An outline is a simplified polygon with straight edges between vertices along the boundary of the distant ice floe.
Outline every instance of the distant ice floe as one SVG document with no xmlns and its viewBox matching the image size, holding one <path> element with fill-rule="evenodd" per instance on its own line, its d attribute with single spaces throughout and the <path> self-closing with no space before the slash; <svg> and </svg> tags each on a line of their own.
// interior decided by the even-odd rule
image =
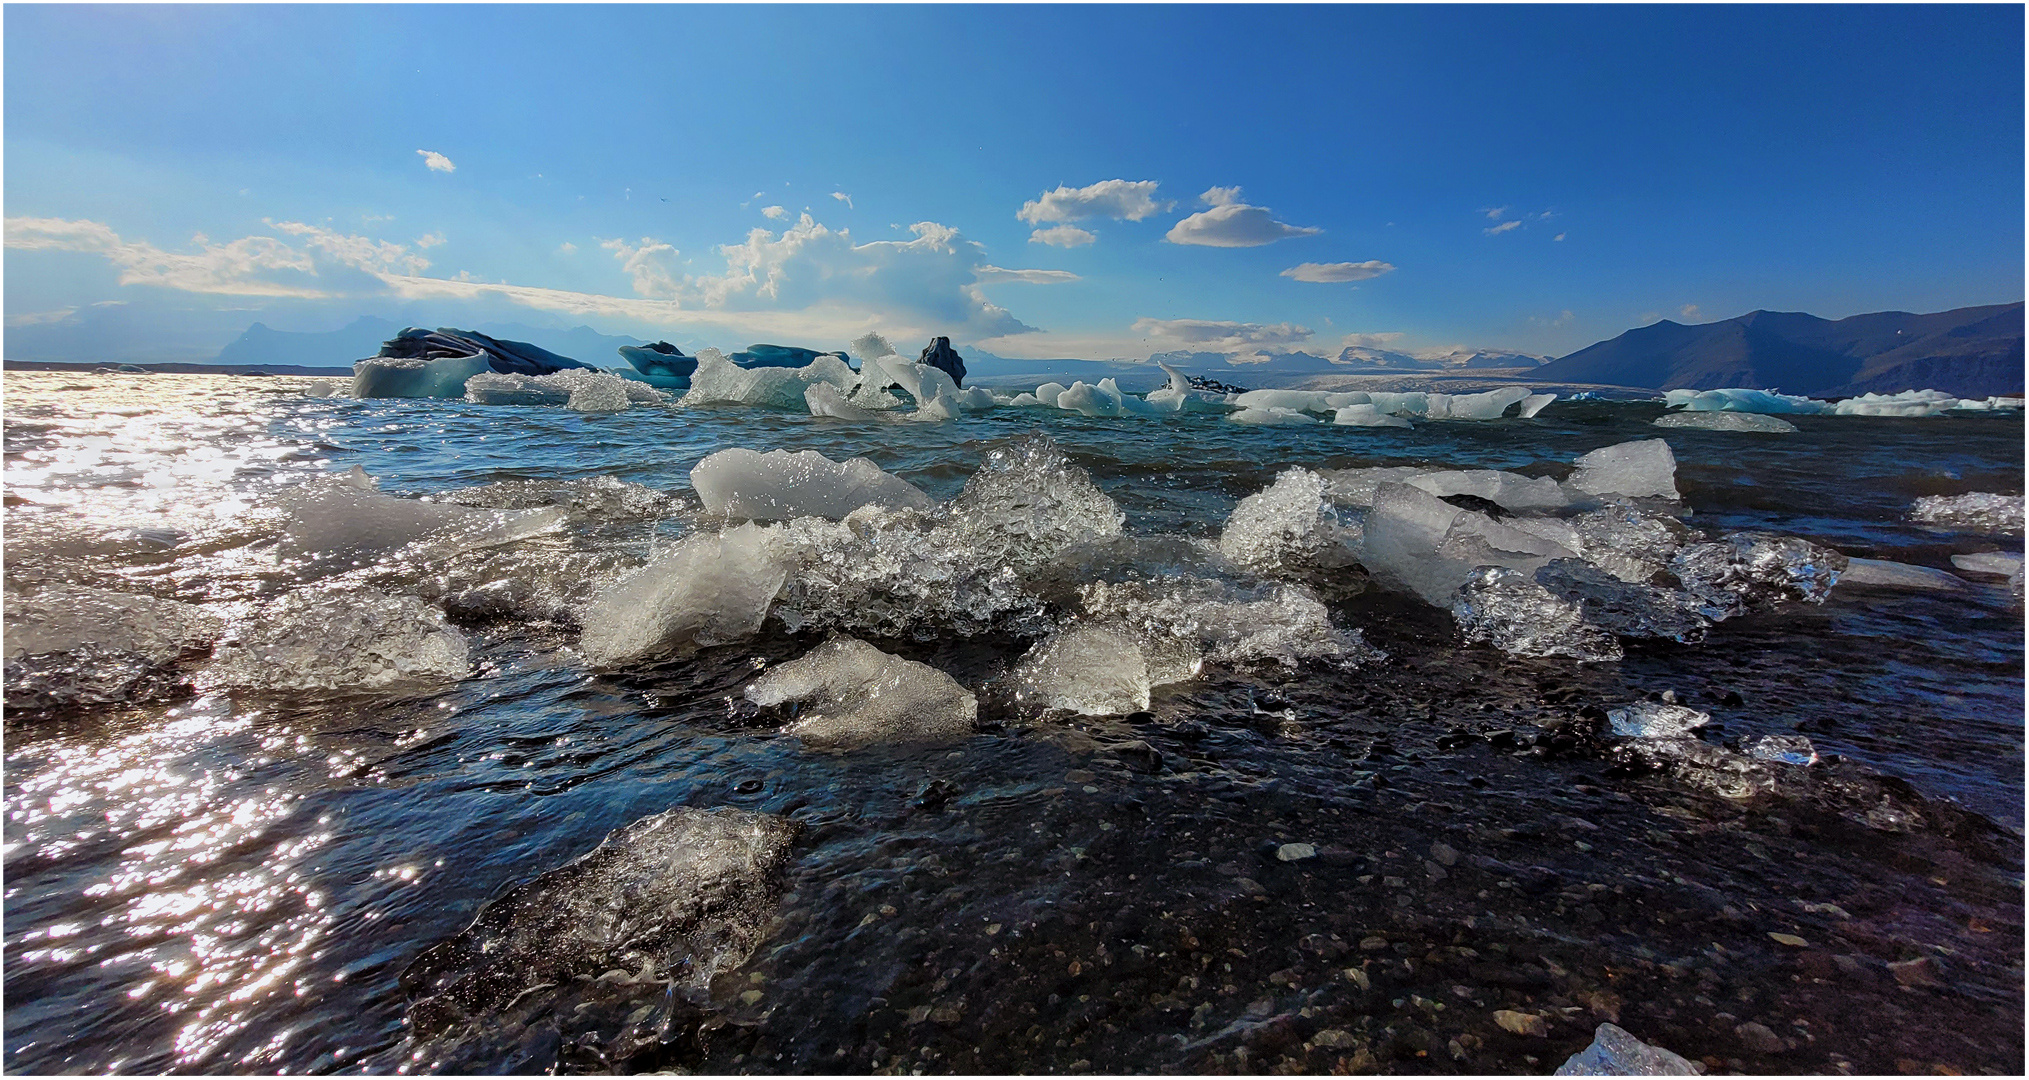
<svg viewBox="0 0 2029 1080">
<path fill-rule="evenodd" d="M 1936 390 L 1915 390 L 1889 394 L 1868 393 L 1835 402 L 1754 389 L 1727 388 L 1710 390 L 1681 389 L 1666 391 L 1664 400 L 1670 408 L 1694 412 L 1740 412 L 1745 413 L 1909 417 L 1928 417 L 1951 411 L 1988 411 L 2023 408 L 2022 397 L 1991 397 L 1984 399 L 1964 399 Z"/>
<path fill-rule="evenodd" d="M 1652 422 L 1654 426 L 1663 428 L 1766 433 L 1793 433 L 1799 430 L 1794 424 L 1775 416 L 1749 412 L 1727 411 L 1696 411 L 1666 414 Z"/>
<path fill-rule="evenodd" d="M 589 369 L 572 369 L 538 376 L 484 372 L 466 379 L 464 397 L 471 403 L 486 405 L 521 405 L 564 406 L 574 411 L 598 413 L 623 411 L 635 404 L 659 404 L 667 400 L 661 392 L 644 383 Z"/>
<path fill-rule="evenodd" d="M 860 457 L 836 463 L 814 451 L 792 452 L 777 450 L 764 453 L 744 448 L 730 448 L 705 456 L 691 472 L 691 482 L 709 513 L 770 522 L 812 516 L 836 521 L 862 506 L 875 505 L 890 509 L 930 510 L 935 502 L 919 488 Z"/>
<path fill-rule="evenodd" d="M 1990 533 L 2021 533 L 2024 527 L 2024 496 L 1974 492 L 1956 496 L 1924 496 L 1916 500 L 1909 513 L 1910 520 L 1939 528 Z"/>
<path fill-rule="evenodd" d="M 873 745 L 948 742 L 969 736 L 978 711 L 976 696 L 937 668 L 883 652 L 861 640 L 843 635 L 834 637 L 805 656 L 770 669 L 744 691 L 746 698 L 762 706 L 798 705 L 798 716 L 786 730 L 814 749 L 851 750 Z"/>
</svg>

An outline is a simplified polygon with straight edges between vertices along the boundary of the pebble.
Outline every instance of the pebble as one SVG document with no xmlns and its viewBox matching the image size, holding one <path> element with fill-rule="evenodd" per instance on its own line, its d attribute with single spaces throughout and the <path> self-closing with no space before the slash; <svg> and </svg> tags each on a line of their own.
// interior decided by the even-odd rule
<svg viewBox="0 0 2029 1080">
<path fill-rule="evenodd" d="M 1510 1010 L 1496 1010 L 1493 1015 L 1495 1022 L 1504 1029 L 1514 1034 L 1541 1037 L 1548 1036 L 1548 1026 L 1542 1016 Z"/>
<path fill-rule="evenodd" d="M 1749 1050 L 1763 1054 L 1772 1054 L 1784 1052 L 1788 1048 L 1783 1039 L 1766 1026 L 1757 1022 L 1748 1022 L 1737 1026 L 1734 1030 L 1736 1035 Z"/>
<path fill-rule="evenodd" d="M 1798 948 L 1808 947 L 1809 943 L 1806 939 L 1792 934 L 1777 932 L 1768 932 L 1768 937 L 1780 944 Z"/>
<path fill-rule="evenodd" d="M 1306 843 L 1287 843 L 1279 846 L 1276 852 L 1276 858 L 1283 862 L 1292 862 L 1316 857 L 1317 851 L 1313 845 Z"/>
<path fill-rule="evenodd" d="M 1459 857 L 1457 850 L 1449 845 L 1439 841 L 1432 844 L 1430 848 L 1430 858 L 1445 867 L 1455 866 Z"/>
<path fill-rule="evenodd" d="M 1920 957 L 1911 960 L 1887 964 L 1889 971 L 1901 985 L 1912 987 L 1938 987 L 1944 985 L 1941 966 L 1934 957 Z"/>
<path fill-rule="evenodd" d="M 1096 778 L 1096 774 L 1091 771 L 1082 769 L 1069 770 L 1065 775 L 1065 779 L 1068 783 L 1081 785 L 1093 782 Z"/>
</svg>

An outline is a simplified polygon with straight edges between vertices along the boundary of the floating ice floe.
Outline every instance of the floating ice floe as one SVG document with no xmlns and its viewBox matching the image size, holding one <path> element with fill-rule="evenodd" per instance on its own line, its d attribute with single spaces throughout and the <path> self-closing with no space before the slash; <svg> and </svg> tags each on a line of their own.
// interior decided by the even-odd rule
<svg viewBox="0 0 2029 1080">
<path fill-rule="evenodd" d="M 808 409 L 806 392 L 818 383 L 826 383 L 846 392 L 861 384 L 861 376 L 835 355 L 821 354 L 804 367 L 740 367 L 714 348 L 706 348 L 699 351 L 690 387 L 677 404 L 686 407 L 716 404 L 734 404 L 803 411 Z"/>
<path fill-rule="evenodd" d="M 1793 433 L 1799 430 L 1794 424 L 1775 416 L 1758 413 L 1733 411 L 1690 411 L 1666 414 L 1652 422 L 1654 426 L 1663 428 L 1764 433 Z"/>
<path fill-rule="evenodd" d="M 836 463 L 812 450 L 794 453 L 781 450 L 763 452 L 733 447 L 704 457 L 691 471 L 691 482 L 708 512 L 734 518 L 776 521 L 815 516 L 836 521 L 862 506 L 875 505 L 892 509 L 931 510 L 935 502 L 916 486 L 884 471 L 862 457 Z"/>
<path fill-rule="evenodd" d="M 1815 747 L 1807 737 L 1796 735 L 1766 735 L 1746 745 L 1746 749 L 1749 756 L 1759 760 L 1792 765 L 1806 766 L 1817 764 L 1820 759 Z"/>
<path fill-rule="evenodd" d="M 1967 572 L 2009 577 L 2021 576 L 2024 564 L 2023 553 L 1997 551 L 1956 555 L 1951 557 L 1952 564 Z"/>
<path fill-rule="evenodd" d="M 2024 525 L 2024 496 L 1974 492 L 1956 496 L 1926 496 L 1918 498 L 1911 508 L 1909 516 L 1912 521 L 1944 528 L 1988 532 L 2022 532 Z"/>
<path fill-rule="evenodd" d="M 411 681 L 463 678 L 469 666 L 467 641 L 446 623 L 444 612 L 415 598 L 362 589 L 343 592 L 298 590 L 236 624 L 215 650 L 216 661 L 204 674 L 210 684 L 274 690 L 374 689 Z"/>
<path fill-rule="evenodd" d="M 464 396 L 467 380 L 484 372 L 537 376 L 570 369 L 589 369 L 589 365 L 527 343 L 494 338 L 474 331 L 441 328 L 435 331 L 410 327 L 385 342 L 376 356 L 355 363 L 352 397 L 453 398 Z"/>
<path fill-rule="evenodd" d="M 412 1060 L 430 1071 L 620 1072 L 637 1063 L 640 1054 L 689 1038 L 715 978 L 741 966 L 761 939 L 781 891 L 780 873 L 797 830 L 788 818 L 742 810 L 678 807 L 619 828 L 583 857 L 514 887 L 487 903 L 466 930 L 423 951 L 401 975 Z"/>
<path fill-rule="evenodd" d="M 1566 1060 L 1552 1075 L 1565 1076 L 1647 1076 L 1700 1075 L 1703 1067 L 1669 1050 L 1643 1042 L 1625 1030 L 1612 1023 L 1602 1023 L 1597 1027 L 1593 1042 Z"/>
<path fill-rule="evenodd" d="M 1903 391 L 1892 394 L 1867 393 L 1834 402 L 1755 389 L 1726 388 L 1710 390 L 1681 389 L 1666 391 L 1665 402 L 1670 408 L 1681 408 L 1689 412 L 1736 412 L 1770 414 L 1816 414 L 1849 416 L 1930 417 L 1953 411 L 1987 411 L 2022 408 L 2022 398 L 1994 397 L 1983 399 L 1964 399 L 1933 389 Z"/>
<path fill-rule="evenodd" d="M 1318 419 L 1300 411 L 1277 406 L 1243 408 L 1228 415 L 1226 419 L 1234 423 L 1257 426 L 1306 426 L 1321 423 Z"/>
<path fill-rule="evenodd" d="M 1839 578 L 1841 584 L 1939 591 L 1964 591 L 1967 587 L 1962 580 L 1953 575 L 1940 570 L 1889 561 L 1848 557 L 1846 569 Z"/>
<path fill-rule="evenodd" d="M 198 606 L 148 596 L 60 585 L 30 596 L 8 595 L 5 605 L 5 696 L 9 708 L 45 709 L 73 705 L 94 705 L 155 698 L 172 693 L 183 683 L 176 664 L 186 652 L 207 649 L 220 631 L 220 620 Z"/>
<path fill-rule="evenodd" d="M 793 703 L 799 705 L 799 717 L 786 729 L 812 748 L 848 750 L 878 744 L 945 742 L 969 736 L 977 713 L 977 698 L 948 675 L 931 666 L 883 652 L 855 638 L 838 635 L 799 659 L 771 668 L 745 690 L 746 698 L 770 708 Z"/>
<path fill-rule="evenodd" d="M 1342 407 L 1334 411 L 1333 425 L 1341 426 L 1398 428 L 1407 429 L 1414 427 L 1410 421 L 1404 418 L 1383 414 L 1376 405 L 1369 403 L 1359 403 Z"/>
<path fill-rule="evenodd" d="M 464 395 L 469 402 L 485 405 L 518 405 L 563 406 L 578 412 L 618 412 L 637 404 L 658 404 L 666 400 L 663 394 L 651 386 L 615 375 L 588 369 L 572 369 L 539 376 L 494 373 L 490 371 L 474 375 L 466 380 Z"/>
<path fill-rule="evenodd" d="M 699 533 L 683 538 L 671 551 L 602 590 L 580 614 L 582 652 L 594 664 L 611 665 L 672 651 L 732 643 L 757 633 L 787 575 L 790 558 L 783 546 L 780 530 L 749 524 L 714 533 Z"/>
<path fill-rule="evenodd" d="M 284 494 L 278 505 L 288 516 L 276 549 L 284 560 L 303 560 L 329 568 L 361 567 L 400 550 L 419 559 L 441 558 L 451 553 L 509 543 L 558 529 L 566 516 L 561 509 L 487 510 L 395 497 L 378 492 L 375 480 L 358 467 L 336 477 L 321 477 Z"/>
</svg>

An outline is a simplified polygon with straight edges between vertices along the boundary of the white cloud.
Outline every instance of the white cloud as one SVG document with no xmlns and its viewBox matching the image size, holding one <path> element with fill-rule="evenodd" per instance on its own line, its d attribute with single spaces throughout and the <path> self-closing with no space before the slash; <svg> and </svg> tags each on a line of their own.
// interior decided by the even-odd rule
<svg viewBox="0 0 2029 1080">
<path fill-rule="evenodd" d="M 1164 320 L 1140 318 L 1133 323 L 1131 329 L 1153 347 L 1151 351 L 1166 351 L 1176 349 L 1226 353 L 1230 363 L 1241 364 L 1262 362 L 1268 359 L 1267 351 L 1277 347 L 1287 348 L 1309 340 L 1313 333 L 1310 328 L 1290 323 L 1264 324 L 1188 319 Z"/>
<path fill-rule="evenodd" d="M 1533 324 L 1554 329 L 1561 329 L 1573 323 L 1576 319 L 1574 312 L 1566 308 L 1553 318 L 1547 318 L 1536 316 L 1530 316 L 1528 321 Z"/>
<path fill-rule="evenodd" d="M 1483 234 L 1491 236 L 1507 232 L 1519 228 L 1523 222 L 1519 220 L 1511 220 L 1501 224 L 1483 229 Z"/>
<path fill-rule="evenodd" d="M 982 285 L 1005 282 L 1017 282 L 1033 284 L 1056 284 L 1080 280 L 1079 275 L 1068 271 L 1035 269 L 1007 269 L 981 263 L 974 271 L 975 280 Z"/>
<path fill-rule="evenodd" d="M 4 325 L 11 328 L 16 327 L 61 323 L 70 321 L 77 311 L 77 307 L 67 307 L 52 311 L 44 312 L 12 314 L 5 316 Z"/>
<path fill-rule="evenodd" d="M 1034 229 L 1029 239 L 1029 243 L 1040 243 L 1051 246 L 1069 248 L 1091 244 L 1096 240 L 1095 234 L 1074 225 L 1064 224 L 1045 229 Z"/>
<path fill-rule="evenodd" d="M 1288 277 L 1301 282 L 1320 283 L 1334 283 L 1367 280 L 1393 271 L 1395 266 L 1377 259 L 1361 262 L 1317 263 L 1306 262 L 1281 272 L 1280 276 Z"/>
<path fill-rule="evenodd" d="M 1560 232 L 1553 237 L 1553 241 L 1561 242 L 1561 241 L 1565 240 L 1567 234 L 1563 232 Z"/>
<path fill-rule="evenodd" d="M 447 173 L 455 172 L 456 166 L 449 158 L 442 154 L 434 151 L 418 149 L 416 153 L 424 158 L 426 166 L 429 170 Z"/>
<path fill-rule="evenodd" d="M 1685 304 L 1679 311 L 1680 316 L 1687 320 L 1695 320 L 1701 318 L 1702 314 L 1699 305 L 1695 304 Z"/>
<path fill-rule="evenodd" d="M 426 234 L 416 239 L 415 244 L 420 249 L 426 249 L 446 243 L 446 237 L 440 232 Z"/>
<path fill-rule="evenodd" d="M 1556 216 L 1553 210 L 1547 209 L 1533 214 L 1525 215 L 1531 220 L 1541 221 L 1549 219 Z"/>
<path fill-rule="evenodd" d="M 568 241 L 560 242 L 558 249 L 559 253 L 566 254 L 574 253 L 577 249 L 576 245 Z"/>
<path fill-rule="evenodd" d="M 1484 208 L 1482 211 L 1489 220 L 1499 220 L 1511 207 L 1504 205 L 1498 207 Z"/>
<path fill-rule="evenodd" d="M 1154 198 L 1158 185 L 1157 181 L 1128 181 L 1113 178 L 1081 188 L 1059 187 L 1023 204 L 1016 216 L 1019 220 L 1032 225 L 1051 223 L 1068 223 L 1093 217 L 1106 217 L 1118 220 L 1138 221 L 1172 208 L 1174 203 L 1159 203 Z"/>
<path fill-rule="evenodd" d="M 168 253 L 144 241 L 126 241 L 106 225 L 92 221 L 18 217 L 5 220 L 5 246 L 19 250 L 51 250 L 99 254 L 121 269 L 119 283 L 162 286 L 192 292 L 228 295 L 315 298 L 327 295 L 310 280 L 317 273 L 311 256 L 271 237 L 249 237 L 219 245 L 207 244 L 194 253 Z"/>
<path fill-rule="evenodd" d="M 833 191 L 830 196 L 836 200 L 844 202 L 850 209 L 854 208 L 851 195 L 840 191 Z"/>
<path fill-rule="evenodd" d="M 788 211 L 783 207 L 779 205 L 770 205 L 762 209 L 762 214 L 766 217 L 772 220 L 778 220 L 788 217 Z"/>
<path fill-rule="evenodd" d="M 263 223 L 284 233 L 304 238 L 313 250 L 327 255 L 341 265 L 376 275 L 393 273 L 418 274 L 430 266 L 430 261 L 422 256 L 408 254 L 405 246 L 361 236 L 342 234 L 327 228 L 298 222 L 275 222 L 263 218 Z"/>
<path fill-rule="evenodd" d="M 1340 350 L 1351 349 L 1387 349 L 1396 341 L 1405 336 L 1402 332 L 1349 333 L 1340 339 L 1339 346 Z"/>
<path fill-rule="evenodd" d="M 612 252 L 630 278 L 635 292 L 642 297 L 672 300 L 678 299 L 683 290 L 679 274 L 673 267 L 680 253 L 672 246 L 644 236 L 636 245 L 621 239 L 601 240 L 601 247 Z"/>
<path fill-rule="evenodd" d="M 1252 206 L 1239 201 L 1240 188 L 1213 187 L 1200 196 L 1212 208 L 1179 220 L 1164 237 L 1168 242 L 1184 245 L 1224 247 L 1247 247 L 1260 246 L 1286 238 L 1318 234 L 1321 229 L 1293 226 L 1273 219 L 1272 212 L 1264 207 Z"/>
</svg>

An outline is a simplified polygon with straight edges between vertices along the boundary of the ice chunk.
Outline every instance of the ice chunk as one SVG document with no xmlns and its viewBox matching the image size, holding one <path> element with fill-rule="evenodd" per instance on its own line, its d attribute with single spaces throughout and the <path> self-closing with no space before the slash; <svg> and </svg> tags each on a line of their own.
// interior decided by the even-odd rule
<svg viewBox="0 0 2029 1080">
<path fill-rule="evenodd" d="M 1168 576 L 1144 581 L 1094 582 L 1080 588 L 1082 606 L 1090 616 L 1120 624 L 1140 635 L 1155 685 L 1195 675 L 1194 655 L 1229 664 L 1271 661 L 1289 667 L 1314 659 L 1351 667 L 1380 657 L 1380 653 L 1365 644 L 1357 630 L 1343 631 L 1331 621 L 1327 608 L 1312 592 L 1297 584 L 1265 583 L 1249 587 L 1197 576 Z M 1168 647 L 1165 643 L 1188 645 L 1187 652 Z"/>
<path fill-rule="evenodd" d="M 771 668 L 745 690 L 746 698 L 770 708 L 797 702 L 799 716 L 787 729 L 812 748 L 848 750 L 876 744 L 942 742 L 969 736 L 977 711 L 976 696 L 937 668 L 883 652 L 856 638 L 836 636 L 799 659 Z"/>
<path fill-rule="evenodd" d="M 1912 521 L 1946 528 L 1996 533 L 2024 531 L 2024 496 L 1974 492 L 1956 496 L 1924 496 L 1915 501 L 1909 515 Z"/>
<path fill-rule="evenodd" d="M 1622 637 L 1661 638 L 1684 642 L 1702 639 L 1710 624 L 1697 599 L 1685 593 L 1619 578 L 1578 559 L 1552 560 L 1535 573 L 1535 580 L 1553 595 L 1577 605 L 1588 624 Z"/>
<path fill-rule="evenodd" d="M 1087 715 L 1113 715 L 1144 711 L 1149 707 L 1151 685 L 1147 661 L 1136 638 L 1110 627 L 1081 624 L 1065 629 L 1036 645 L 1020 664 L 1013 678 L 1017 700 L 1038 704 L 1047 709 L 1071 711 Z"/>
<path fill-rule="evenodd" d="M 278 505 L 289 516 L 276 548 L 284 560 L 306 560 L 317 566 L 335 568 L 364 566 L 398 550 L 421 560 L 439 559 L 454 552 L 501 545 L 558 529 L 565 515 L 557 508 L 525 510 L 483 510 L 383 495 L 375 490 L 374 481 L 357 467 L 343 477 L 320 478 L 284 494 Z"/>
<path fill-rule="evenodd" d="M 1467 641 L 1488 644 L 1518 656 L 1562 656 L 1583 661 L 1609 661 L 1621 659 L 1625 653 L 1616 638 L 1586 621 L 1580 604 L 1557 595 L 1523 572 L 1498 566 L 1483 566 L 1470 572 L 1452 600 L 1451 611 Z"/>
<path fill-rule="evenodd" d="M 1710 722 L 1710 715 L 1684 706 L 1658 702 L 1639 701 L 1607 712 L 1612 735 L 1635 738 L 1685 738 Z"/>
<path fill-rule="evenodd" d="M 303 394 L 308 397 L 323 398 L 333 396 L 337 391 L 337 384 L 328 379 L 313 379 L 303 389 Z"/>
<path fill-rule="evenodd" d="M 2024 405 L 2024 397 L 2013 397 L 1991 396 L 1981 400 L 1971 400 L 1961 399 L 1953 408 L 1958 411 L 1991 411 L 2007 409 L 2022 409 Z"/>
<path fill-rule="evenodd" d="M 1383 413 L 1414 418 L 1428 416 L 1430 412 L 1430 394 L 1412 391 L 1408 392 L 1371 392 L 1367 394 L 1368 401 Z"/>
<path fill-rule="evenodd" d="M 1783 395 L 1762 390 L 1735 388 L 1704 390 L 1679 389 L 1667 391 L 1665 401 L 1672 408 L 1682 408 L 1688 412 L 1715 412 L 1726 411 L 1767 414 L 1817 414 L 1831 411 L 1830 403 L 1806 397 Z"/>
<path fill-rule="evenodd" d="M 1751 413 L 1726 411 L 1716 412 L 1699 411 L 1667 414 L 1653 421 L 1654 426 L 1666 428 L 1765 433 L 1792 433 L 1799 430 L 1794 424 L 1774 416 Z"/>
<path fill-rule="evenodd" d="M 1480 393 L 1449 395 L 1433 394 L 1429 396 L 1431 410 L 1429 414 L 1432 419 L 1448 418 L 1454 419 L 1488 420 L 1500 418 L 1507 409 L 1531 397 L 1527 389 L 1517 386 L 1510 386 Z"/>
<path fill-rule="evenodd" d="M 1326 392 L 1282 389 L 1259 389 L 1240 393 L 1232 399 L 1232 403 L 1242 409 L 1277 409 L 1299 412 L 1331 412 L 1333 407 L 1326 402 L 1331 395 Z"/>
<path fill-rule="evenodd" d="M 1558 395 L 1554 393 L 1530 394 L 1523 400 L 1518 414 L 1520 418 L 1531 418 L 1539 414 L 1543 408 L 1557 400 Z"/>
<path fill-rule="evenodd" d="M 464 395 L 469 402 L 485 405 L 563 405 L 578 411 L 621 411 L 633 404 L 655 404 L 665 400 L 662 393 L 649 385 L 590 369 L 569 369 L 546 375 L 536 376 L 498 373 L 489 371 L 475 375 L 466 381 Z"/>
<path fill-rule="evenodd" d="M 1098 387 L 1078 380 L 1055 397 L 1055 405 L 1060 409 L 1094 417 L 1114 417 L 1122 414 L 1122 396 L 1110 380 L 1102 380 Z"/>
<path fill-rule="evenodd" d="M 805 402 L 812 416 L 827 416 L 841 419 L 862 420 L 874 419 L 878 414 L 873 410 L 854 403 L 834 385 L 820 382 L 805 389 Z"/>
<path fill-rule="evenodd" d="M 1569 496 L 1556 481 L 1548 478 L 1531 478 L 1510 472 L 1482 469 L 1478 470 L 1437 470 L 1416 472 L 1403 481 L 1437 496 L 1469 495 L 1488 500 L 1507 510 L 1518 511 L 1559 509 L 1569 504 Z"/>
<path fill-rule="evenodd" d="M 1167 385 L 1146 395 L 1146 403 L 1153 409 L 1165 412 L 1224 412 L 1228 407 L 1223 394 L 1193 388 L 1186 375 L 1174 368 L 1157 362 L 1169 379 Z"/>
<path fill-rule="evenodd" d="M 1845 555 L 1798 538 L 1739 531 L 1722 537 L 1719 541 L 1693 544 L 1678 550 L 1670 565 L 1685 589 L 1701 603 L 1706 616 L 1718 621 L 1754 608 L 1797 600 L 1821 604 L 1848 563 Z"/>
<path fill-rule="evenodd" d="M 1692 532 L 1674 518 L 1616 501 L 1570 519 L 1570 526 L 1577 536 L 1581 553 L 1587 560 L 1606 572 L 1625 581 L 1645 583 L 1666 568 Z"/>
<path fill-rule="evenodd" d="M 354 398 L 455 398 L 463 396 L 469 378 L 493 370 L 486 355 L 431 357 L 380 357 L 365 359 L 355 363 L 351 394 Z"/>
<path fill-rule="evenodd" d="M 1377 487 L 1383 483 L 1404 483 L 1431 470 L 1415 467 L 1371 467 L 1339 470 L 1325 470 L 1319 473 L 1327 482 L 1330 495 L 1335 504 L 1342 507 L 1364 508 L 1373 506 Z"/>
<path fill-rule="evenodd" d="M 1807 737 L 1796 735 L 1767 735 L 1756 740 L 1747 747 L 1749 755 L 1755 759 L 1786 764 L 1807 766 L 1817 764 L 1819 757 L 1813 745 Z"/>
<path fill-rule="evenodd" d="M 1355 403 L 1336 409 L 1332 423 L 1337 426 L 1382 427 L 1408 429 L 1414 427 L 1408 419 L 1382 414 L 1377 406 L 1370 403 Z"/>
<path fill-rule="evenodd" d="M 934 500 L 912 484 L 884 471 L 862 457 L 836 463 L 814 451 L 792 452 L 780 450 L 764 452 L 735 447 L 705 456 L 691 472 L 691 482 L 709 513 L 773 522 L 808 516 L 837 520 L 862 506 L 875 505 L 897 509 L 931 510 Z"/>
<path fill-rule="evenodd" d="M 1964 591 L 1967 585 L 1958 577 L 1940 570 L 1888 561 L 1849 557 L 1846 568 L 1838 580 L 1844 584 L 1924 590 Z"/>
<path fill-rule="evenodd" d="M 1316 424 L 1320 421 L 1300 411 L 1279 407 L 1243 408 L 1228 415 L 1227 420 L 1236 423 L 1260 426 L 1299 426 Z"/>
<path fill-rule="evenodd" d="M 1482 513 L 1461 509 L 1409 484 L 1378 484 L 1372 509 L 1366 519 L 1360 561 L 1383 586 L 1413 592 L 1435 606 L 1450 607 L 1454 594 L 1476 567 L 1496 565 L 1531 573 L 1553 558 L 1570 557 L 1575 553 L 1551 540 L 1496 522 Z"/>
<path fill-rule="evenodd" d="M 2024 566 L 2024 557 L 2022 553 L 1997 551 L 1955 555 L 1951 557 L 1953 565 L 1968 572 L 2001 576 L 2016 576 L 2021 574 Z"/>
<path fill-rule="evenodd" d="M 763 937 L 781 890 L 780 874 L 797 830 L 788 818 L 736 809 L 680 807 L 626 824 L 581 858 L 507 890 L 484 906 L 465 931 L 424 951 L 400 976 L 416 1068 L 450 1072 L 620 1072 L 639 1067 L 643 1054 L 689 1038 L 715 978 L 740 967 Z"/>
<path fill-rule="evenodd" d="M 1603 1023 L 1598 1026 L 1592 1043 L 1569 1058 L 1553 1074 L 1561 1076 L 1638 1076 L 1697 1075 L 1702 1073 L 1702 1066 L 1668 1050 L 1645 1043 L 1613 1023 Z"/>
<path fill-rule="evenodd" d="M 220 632 L 219 619 L 194 605 L 149 596 L 70 586 L 52 586 L 31 597 L 8 596 L 5 606 L 5 691 L 8 708 L 46 709 L 72 705 L 104 704 L 169 696 L 183 683 L 175 665 L 186 651 L 206 649 Z"/>
<path fill-rule="evenodd" d="M 1039 404 L 1056 408 L 1060 397 L 1068 388 L 1062 384 L 1053 381 L 1040 384 L 1033 393 Z"/>
<path fill-rule="evenodd" d="M 1935 416 L 1958 407 L 1961 401 L 1954 396 L 1935 390 L 1926 389 L 1887 394 L 1868 393 L 1842 400 L 1833 405 L 1830 411 L 1838 415 L 1882 416 L 1893 417 L 1924 417 Z"/>
<path fill-rule="evenodd" d="M 1229 517 L 1218 540 L 1219 549 L 1230 561 L 1260 573 L 1275 574 L 1318 565 L 1341 566 L 1351 563 L 1334 507 L 1326 496 L 1326 481 L 1318 474 L 1297 466 L 1284 470 L 1268 488 L 1242 499 Z"/>
<path fill-rule="evenodd" d="M 668 553 L 602 590 L 580 615 L 582 652 L 594 664 L 613 665 L 671 650 L 726 644 L 752 636 L 760 628 L 787 575 L 788 560 L 779 531 L 749 523 L 717 533 L 698 533 L 684 538 Z"/>
<path fill-rule="evenodd" d="M 805 367 L 768 367 L 742 368 L 726 358 L 717 349 L 707 348 L 699 351 L 697 368 L 691 378 L 691 386 L 678 403 L 685 407 L 713 404 L 739 404 L 802 411 L 807 410 L 806 393 L 809 387 L 818 383 L 827 383 L 846 391 L 860 384 L 861 376 L 835 355 L 821 354 Z"/>
<path fill-rule="evenodd" d="M 218 661 L 204 674 L 208 683 L 272 690 L 372 689 L 418 680 L 458 679 L 468 671 L 468 647 L 463 635 L 446 623 L 444 612 L 413 597 L 362 589 L 343 592 L 299 589 L 236 625 L 214 651 Z"/>
<path fill-rule="evenodd" d="M 1620 443 L 1589 452 L 1575 460 L 1577 469 L 1567 482 L 1573 489 L 1596 495 L 1617 494 L 1634 498 L 1655 497 L 1675 500 L 1680 496 L 1674 484 L 1675 459 L 1667 442 L 1659 438 Z"/>
</svg>

